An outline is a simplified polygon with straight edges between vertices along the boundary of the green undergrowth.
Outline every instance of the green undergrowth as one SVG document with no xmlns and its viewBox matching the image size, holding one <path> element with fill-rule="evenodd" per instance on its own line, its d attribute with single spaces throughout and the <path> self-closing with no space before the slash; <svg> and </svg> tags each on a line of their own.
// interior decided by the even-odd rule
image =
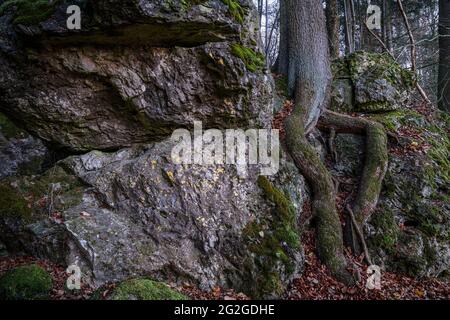
<svg viewBox="0 0 450 320">
<path fill-rule="evenodd" d="M 62 212 L 67 209 L 80 203 L 84 192 L 84 186 L 78 178 L 68 173 L 61 166 L 55 166 L 39 176 L 23 176 L 18 179 L 10 178 L 6 179 L 0 183 L 0 217 L 16 217 L 20 218 L 25 222 L 32 222 L 48 216 L 50 205 L 53 212 Z"/>
<path fill-rule="evenodd" d="M 8 183 L 4 182 L 0 184 L 0 218 L 18 217 L 25 221 L 27 221 L 31 219 L 32 212 L 27 201 L 25 199 L 19 192 Z"/>
</svg>

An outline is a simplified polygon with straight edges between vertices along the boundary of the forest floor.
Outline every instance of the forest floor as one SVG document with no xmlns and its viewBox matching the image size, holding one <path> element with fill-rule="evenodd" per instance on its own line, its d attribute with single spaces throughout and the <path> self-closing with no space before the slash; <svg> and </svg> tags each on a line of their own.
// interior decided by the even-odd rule
<svg viewBox="0 0 450 320">
<path fill-rule="evenodd" d="M 315 253 L 314 230 L 303 231 L 303 243 L 306 257 L 305 266 L 301 277 L 294 279 L 282 299 L 291 300 L 408 300 L 439 299 L 450 300 L 450 281 L 431 279 L 416 279 L 399 274 L 388 272 L 382 272 L 381 279 L 381 289 L 368 290 L 365 285 L 367 277 L 367 267 L 362 261 L 363 257 L 357 258 L 347 253 L 347 258 L 352 261 L 361 277 L 361 281 L 354 287 L 347 287 L 334 279 L 320 262 Z M 7 271 L 15 267 L 35 263 L 44 268 L 53 277 L 53 289 L 50 296 L 50 300 L 89 300 L 95 291 L 91 287 L 82 284 L 81 290 L 70 291 L 64 288 L 68 276 L 64 267 L 54 264 L 48 261 L 22 256 L 0 258 L 0 277 Z M 190 284 L 179 286 L 171 285 L 172 288 L 188 296 L 194 300 L 247 300 L 251 298 L 233 290 L 216 287 L 210 292 L 205 292 Z M 115 284 L 103 286 L 100 297 L 106 299 L 113 291 Z"/>
</svg>

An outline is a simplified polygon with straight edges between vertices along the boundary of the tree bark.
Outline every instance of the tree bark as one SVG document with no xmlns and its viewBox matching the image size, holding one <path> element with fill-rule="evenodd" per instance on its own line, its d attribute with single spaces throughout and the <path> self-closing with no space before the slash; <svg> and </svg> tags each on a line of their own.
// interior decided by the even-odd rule
<svg viewBox="0 0 450 320">
<path fill-rule="evenodd" d="M 334 59 L 338 58 L 340 53 L 339 36 L 340 32 L 340 22 L 338 8 L 337 0 L 327 0 L 326 7 L 326 16 L 328 35 L 330 51 L 331 58 Z"/>
<path fill-rule="evenodd" d="M 445 111 L 450 112 L 450 0 L 439 0 L 439 58 L 440 56 L 439 65 L 438 88 L 438 104 L 440 109 Z"/>
<path fill-rule="evenodd" d="M 277 65 L 277 72 L 284 75 L 288 75 L 289 57 L 288 59 L 289 49 L 289 45 L 288 36 L 289 32 L 288 27 L 288 19 L 287 14 L 286 1 L 282 0 L 279 2 L 280 8 L 280 38 L 279 53 L 276 65 Z"/>
<path fill-rule="evenodd" d="M 361 118 L 357 118 L 328 111 L 322 115 L 318 124 L 318 128 L 322 130 L 332 130 L 337 133 L 351 133 L 355 134 L 366 135 L 366 148 L 364 168 L 361 177 L 358 191 L 352 212 L 360 230 L 363 230 L 364 225 L 370 217 L 376 207 L 381 189 L 383 180 L 387 170 L 388 162 L 387 134 L 381 124 Z M 358 253 L 362 247 L 353 245 L 357 239 L 356 235 L 357 231 L 352 228 L 351 232 L 353 250 Z"/>
<path fill-rule="evenodd" d="M 347 263 L 343 253 L 343 242 L 342 229 L 339 216 L 336 209 L 334 185 L 330 174 L 315 151 L 305 137 L 308 128 L 314 127 L 317 122 L 321 112 L 329 103 L 331 79 L 330 61 L 327 34 L 324 11 L 320 1 L 316 0 L 284 0 L 286 6 L 289 50 L 288 71 L 288 85 L 291 93 L 295 100 L 295 106 L 293 112 L 286 122 L 286 141 L 287 147 L 296 165 L 311 187 L 313 196 L 312 203 L 313 214 L 317 222 L 317 246 L 319 257 L 337 279 L 348 284 L 354 284 L 354 279 L 347 270 Z"/>
</svg>

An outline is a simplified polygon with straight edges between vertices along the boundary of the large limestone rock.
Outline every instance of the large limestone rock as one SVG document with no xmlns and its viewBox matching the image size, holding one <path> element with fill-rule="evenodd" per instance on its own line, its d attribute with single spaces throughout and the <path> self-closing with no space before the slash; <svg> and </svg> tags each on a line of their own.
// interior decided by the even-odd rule
<svg viewBox="0 0 450 320">
<path fill-rule="evenodd" d="M 414 87 L 414 76 L 412 72 L 404 69 L 387 54 L 380 54 L 364 52 L 356 52 L 344 58 L 335 61 L 332 66 L 334 77 L 332 96 L 332 108 L 337 111 L 374 113 L 383 111 L 391 111 L 399 109 L 408 102 Z"/>
<path fill-rule="evenodd" d="M 68 265 L 75 263 L 82 267 L 85 276 L 96 286 L 141 275 L 150 275 L 158 279 L 176 281 L 188 281 L 198 284 L 204 289 L 210 289 L 216 285 L 229 286 L 260 297 L 280 294 L 285 283 L 301 270 L 303 255 L 297 232 L 297 219 L 306 195 L 304 181 L 292 163 L 283 160 L 281 170 L 270 181 L 258 177 L 258 167 L 250 168 L 246 178 L 239 177 L 234 166 L 200 166 L 174 165 L 169 158 L 174 142 L 168 141 L 107 153 L 95 151 L 79 156 L 68 157 L 41 177 L 5 181 L 0 187 L 11 192 L 16 198 L 2 201 L 26 203 L 18 220 L 19 211 L 11 212 L 3 210 L 0 222 L 0 239 L 6 243 L 9 249 L 18 249 Z M 279 201 L 286 201 L 292 208 L 288 216 Z M 270 194 L 261 182 L 268 183 L 277 194 Z M 280 193 L 285 200 L 279 199 Z"/>
<path fill-rule="evenodd" d="M 272 99 L 272 80 L 263 71 L 264 64 L 259 53 L 256 17 L 249 1 L 234 1 L 231 7 L 221 1 L 127 1 L 80 1 L 83 19 L 81 32 L 66 29 L 66 5 L 58 2 L 48 8 L 48 15 L 35 17 L 29 12 L 13 5 L 5 6 L 0 14 L 0 109 L 16 121 L 25 124 L 28 130 L 44 140 L 77 152 L 95 149 L 106 150 L 117 149 L 137 143 L 161 140 L 176 128 L 192 126 L 193 120 L 202 121 L 205 127 L 268 127 L 271 121 Z M 29 19 L 20 19 L 30 15 Z"/>
<path fill-rule="evenodd" d="M 0 183 L 0 239 L 11 253 L 23 252 L 66 265 L 76 264 L 81 267 L 84 279 L 97 287 L 105 283 L 143 276 L 181 283 L 188 281 L 207 289 L 219 285 L 243 291 L 255 297 L 279 296 L 288 281 L 301 271 L 304 259 L 297 229 L 297 221 L 306 196 L 304 180 L 290 161 L 283 158 L 279 174 L 267 178 L 259 177 L 261 167 L 253 165 L 244 177 L 231 165 L 205 166 L 176 165 L 171 160 L 172 140 L 168 138 L 174 129 L 191 127 L 194 121 L 201 121 L 204 129 L 270 128 L 273 105 L 272 82 L 259 49 L 257 16 L 250 0 L 228 1 L 195 1 L 76 0 L 82 11 L 82 28 L 78 32 L 66 29 L 66 2 L 53 0 L 49 5 L 27 1 L 5 2 L 0 7 L 0 109 L 16 123 L 53 148 L 74 154 L 41 174 L 5 177 Z"/>
</svg>

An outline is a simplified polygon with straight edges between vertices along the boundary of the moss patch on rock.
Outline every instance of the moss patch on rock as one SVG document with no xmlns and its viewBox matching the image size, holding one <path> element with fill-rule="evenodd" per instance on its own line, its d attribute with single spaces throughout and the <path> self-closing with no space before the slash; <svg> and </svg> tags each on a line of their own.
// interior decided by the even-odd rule
<svg viewBox="0 0 450 320">
<path fill-rule="evenodd" d="M 51 275 L 38 265 L 33 264 L 25 266 L 18 267 L 9 271 L 0 278 L 0 298 L 7 300 L 36 300 L 49 298 L 48 296 L 52 288 L 52 280 Z"/>
<path fill-rule="evenodd" d="M 254 282 L 257 287 L 252 294 L 256 297 L 262 297 L 272 294 L 281 294 L 284 290 L 282 282 L 282 273 L 289 275 L 293 273 L 294 267 L 293 251 L 301 249 L 300 236 L 297 227 L 297 216 L 294 207 L 291 202 L 282 191 L 278 189 L 264 176 L 260 176 L 258 180 L 258 184 L 264 193 L 265 197 L 275 205 L 272 216 L 268 217 L 264 217 L 261 221 L 253 221 L 246 226 L 243 232 L 244 241 L 247 243 L 250 250 L 254 255 L 254 262 L 258 270 Z"/>
<path fill-rule="evenodd" d="M 28 203 L 22 195 L 14 188 L 8 183 L 2 183 L 0 186 L 0 218 L 11 217 L 18 217 L 27 222 L 31 217 L 31 210 Z"/>
<path fill-rule="evenodd" d="M 134 279 L 123 282 L 116 287 L 111 297 L 112 300 L 188 300 L 188 297 L 168 287 L 166 284 L 148 279 Z"/>
<path fill-rule="evenodd" d="M 242 24 L 244 22 L 246 14 L 246 11 L 237 0 L 222 0 L 223 3 L 228 6 L 229 11 L 232 16 L 233 16 L 235 20 Z"/>
<path fill-rule="evenodd" d="M 382 54 L 359 51 L 340 59 L 333 61 L 332 69 L 334 78 L 333 87 L 333 95 L 339 92 L 338 85 L 344 81 L 350 81 L 353 87 L 352 96 L 353 103 L 350 105 L 345 104 L 343 109 L 339 104 L 333 103 L 331 107 L 334 111 L 353 112 L 367 112 L 369 113 L 391 111 L 401 109 L 402 104 L 408 101 L 416 83 L 416 79 L 414 73 L 409 70 L 404 68 L 391 57 L 387 54 Z M 336 100 L 341 100 L 348 101 L 347 97 L 342 97 Z"/>
<path fill-rule="evenodd" d="M 0 15 L 3 15 L 6 11 L 8 9 L 12 7 L 16 7 L 17 9 L 14 16 L 14 24 L 33 25 L 41 22 L 46 20 L 54 13 L 56 8 L 62 1 L 60 0 L 51 1 L 45 0 L 6 0 L 0 7 Z"/>
<path fill-rule="evenodd" d="M 81 181 L 75 176 L 68 173 L 61 166 L 55 166 L 39 176 L 24 176 L 17 179 L 9 178 L 0 183 L 0 217 L 17 217 L 21 219 L 25 222 L 33 222 L 39 220 L 43 217 L 48 216 L 50 208 L 54 212 L 61 212 L 81 202 L 85 187 Z"/>
<path fill-rule="evenodd" d="M 381 206 L 372 216 L 370 223 L 376 230 L 374 235 L 370 239 L 369 245 L 374 249 L 381 249 L 386 252 L 391 254 L 395 252 L 395 248 L 398 240 L 400 230 L 395 220 L 395 213 L 385 206 Z"/>
<path fill-rule="evenodd" d="M 262 70 L 265 66 L 265 59 L 264 55 L 240 44 L 233 44 L 231 47 L 231 53 L 235 56 L 241 59 L 244 63 L 247 69 L 252 72 L 256 72 Z"/>
</svg>

